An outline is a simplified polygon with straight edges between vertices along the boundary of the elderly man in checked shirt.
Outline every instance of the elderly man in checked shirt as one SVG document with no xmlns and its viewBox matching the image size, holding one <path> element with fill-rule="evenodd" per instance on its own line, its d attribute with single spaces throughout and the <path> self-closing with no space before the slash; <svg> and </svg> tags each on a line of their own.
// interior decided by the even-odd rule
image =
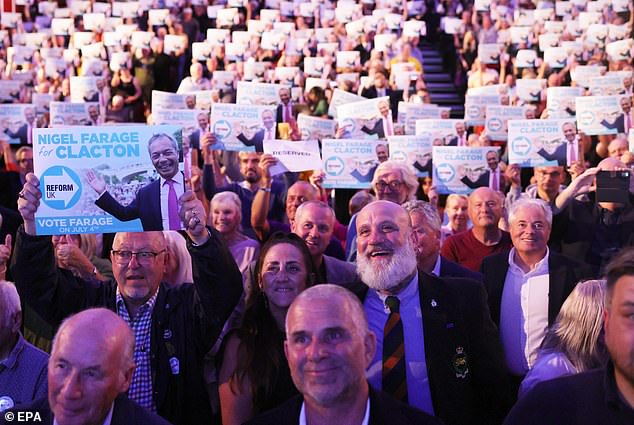
<svg viewBox="0 0 634 425">
<path fill-rule="evenodd" d="M 29 173 L 18 203 L 18 208 L 24 220 L 24 226 L 19 229 L 11 269 L 21 296 L 48 322 L 56 326 L 67 316 L 90 307 L 102 306 L 114 311 L 127 322 L 134 332 L 136 344 L 134 354 L 136 369 L 128 393 L 130 398 L 149 410 L 154 411 L 176 425 L 211 423 L 211 411 L 203 379 L 202 368 L 204 355 L 213 345 L 242 293 L 241 275 L 230 253 L 215 230 L 205 227 L 205 208 L 190 190 L 180 198 L 180 216 L 186 228 L 194 275 L 193 283 L 174 288 L 162 282 L 164 266 L 169 259 L 162 232 L 118 233 L 115 238 L 111 255 L 115 280 L 105 283 L 80 279 L 56 266 L 50 237 L 35 236 L 34 214 L 38 207 L 40 198 L 39 181 L 35 175 Z"/>
</svg>

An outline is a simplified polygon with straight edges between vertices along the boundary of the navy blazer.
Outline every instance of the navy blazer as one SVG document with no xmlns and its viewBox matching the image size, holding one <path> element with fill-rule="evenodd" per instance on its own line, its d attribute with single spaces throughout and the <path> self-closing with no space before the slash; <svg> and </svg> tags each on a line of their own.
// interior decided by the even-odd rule
<svg viewBox="0 0 634 425">
<path fill-rule="evenodd" d="M 258 152 L 263 152 L 263 141 L 265 137 L 265 129 L 260 129 L 255 133 L 251 139 L 249 139 L 241 132 L 236 138 L 246 146 L 254 146 L 257 153 Z"/>
<path fill-rule="evenodd" d="M 372 128 L 366 126 L 362 126 L 361 131 L 369 135 L 377 135 L 378 138 L 383 139 L 385 138 L 385 130 L 383 124 L 383 120 L 379 117 Z"/>
<path fill-rule="evenodd" d="M 472 189 L 476 189 L 480 187 L 489 187 L 489 181 L 490 173 L 488 169 L 481 174 L 476 181 L 471 181 L 466 175 L 459 180 L 468 187 Z"/>
<path fill-rule="evenodd" d="M 435 415 L 443 420 L 447 425 L 500 424 L 512 405 L 511 393 L 498 331 L 489 314 L 485 290 L 481 283 L 469 279 L 449 278 L 439 278 L 419 270 L 419 294 L 422 313 L 427 372 Z M 363 302 L 369 288 L 365 284 L 363 290 L 357 294 Z M 384 335 L 376 335 L 380 339 Z"/>
<path fill-rule="evenodd" d="M 541 156 L 548 161 L 556 161 L 559 166 L 567 166 L 567 146 L 569 142 L 565 141 L 558 146 L 552 154 L 551 154 L 546 151 L 542 148 L 537 153 Z"/>
<path fill-rule="evenodd" d="M 480 273 L 470 270 L 444 257 L 440 256 L 441 261 L 440 264 L 440 277 L 443 278 L 449 277 L 450 278 L 462 278 L 471 279 L 483 283 L 484 276 Z"/>
<path fill-rule="evenodd" d="M 394 399 L 382 391 L 377 391 L 369 387 L 370 411 L 368 425 L 442 425 L 441 421 L 415 408 Z M 299 417 L 303 400 L 301 395 L 292 398 L 278 407 L 268 411 L 254 418 L 246 423 L 246 425 L 297 425 L 299 422 Z"/>
<path fill-rule="evenodd" d="M 551 250 L 548 257 L 549 279 L 548 324 L 552 325 L 563 303 L 578 282 L 585 279 L 592 278 L 592 269 L 587 265 L 578 261 L 555 252 Z M 489 309 L 493 320 L 499 327 L 500 319 L 502 293 L 509 265 L 508 262 L 509 250 L 483 258 L 481 271 L 484 275 L 484 282 L 488 297 Z"/>
<path fill-rule="evenodd" d="M 144 231 L 155 231 L 164 230 L 162 220 L 161 211 L 160 188 L 160 179 L 157 179 L 139 189 L 133 201 L 128 206 L 123 206 L 106 191 L 94 203 L 105 211 L 121 221 L 128 221 L 136 219 L 140 219 Z"/>
<path fill-rule="evenodd" d="M 161 417 L 145 409 L 133 401 L 129 399 L 123 393 L 115 399 L 112 417 L 111 421 L 111 425 L 170 425 L 170 423 Z M 28 423 L 40 423 L 44 425 L 53 425 L 53 415 L 46 397 L 34 401 L 28 404 L 21 405 L 11 410 L 17 417 L 17 413 L 27 411 L 39 413 L 41 421 L 33 422 Z M 12 424 L 13 422 L 5 421 L 5 415 L 0 415 L 0 424 Z"/>
</svg>

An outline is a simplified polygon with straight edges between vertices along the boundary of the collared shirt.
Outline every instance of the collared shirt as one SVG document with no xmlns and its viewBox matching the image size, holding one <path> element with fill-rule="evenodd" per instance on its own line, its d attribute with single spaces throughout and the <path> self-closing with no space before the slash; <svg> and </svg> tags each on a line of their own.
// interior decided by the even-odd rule
<svg viewBox="0 0 634 425">
<path fill-rule="evenodd" d="M 498 167 L 497 166 L 495 170 L 489 170 L 489 178 L 488 187 L 492 189 L 493 190 L 497 191 L 501 190 L 501 175 L 500 168 Z M 494 182 L 494 178 L 495 176 L 496 180 Z M 496 183 L 495 185 L 493 184 Z"/>
<path fill-rule="evenodd" d="M 438 277 L 440 277 L 441 258 L 440 254 L 438 254 L 437 259 L 434 266 L 433 270 L 430 272 L 434 275 Z"/>
<path fill-rule="evenodd" d="M 118 288 L 116 289 L 116 301 L 117 313 L 130 327 L 134 333 L 135 337 L 134 362 L 136 366 L 131 384 L 128 391 L 128 397 L 143 407 L 153 412 L 156 412 L 156 406 L 153 397 L 152 376 L 150 359 L 151 351 L 150 347 L 151 335 L 152 314 L 159 291 L 158 288 L 154 295 L 144 304 L 140 307 L 136 316 L 132 319 L 129 314 L 123 298 Z"/>
<path fill-rule="evenodd" d="M 369 396 L 366 403 L 365 415 L 360 425 L 368 425 L 369 421 L 370 409 L 370 403 Z M 301 408 L 299 418 L 299 425 L 307 425 L 305 406 L 305 402 L 303 402 Z"/>
<path fill-rule="evenodd" d="M 102 424 L 103 425 L 111 425 L 112 417 L 113 416 L 114 402 L 113 403 L 109 411 Z M 54 418 L 53 423 L 53 425 L 59 425 L 58 421 Z"/>
<path fill-rule="evenodd" d="M 524 273 L 514 260 L 516 252 L 515 247 L 510 251 L 508 259 L 509 266 L 506 276 L 502 293 L 500 317 L 500 335 L 505 354 L 507 366 L 512 373 L 518 376 L 523 376 L 532 368 L 535 362 L 538 349 L 542 342 L 548 327 L 549 273 L 548 260 L 550 254 L 547 247 L 545 256 L 529 272 Z"/>
<path fill-rule="evenodd" d="M 45 396 L 47 392 L 47 369 L 48 355 L 30 344 L 19 334 L 17 342 L 7 357 L 0 362 L 0 412 L 5 409 L 11 408 L 19 404 L 23 404 Z"/>
<path fill-rule="evenodd" d="M 168 203 L 169 189 L 170 187 L 166 180 L 162 177 L 160 177 L 160 195 L 161 213 L 163 229 L 170 229 L 169 216 L 169 207 Z M 184 194 L 185 189 L 184 182 L 184 175 L 180 171 L 171 179 L 175 182 L 173 186 L 175 190 L 177 198 Z"/>
<path fill-rule="evenodd" d="M 418 273 L 416 273 L 412 280 L 400 293 L 396 294 L 400 301 L 400 313 L 403 326 L 405 345 L 406 375 L 408 394 L 408 404 L 418 408 L 434 416 L 431 393 L 426 365 L 422 310 L 420 305 L 418 281 Z M 377 337 L 377 348 L 373 359 L 366 373 L 369 382 L 372 387 L 380 390 L 382 386 L 382 359 L 384 328 L 389 315 L 389 309 L 385 306 L 386 295 L 370 288 L 364 303 L 364 307 L 369 323 L 369 327 Z"/>
</svg>

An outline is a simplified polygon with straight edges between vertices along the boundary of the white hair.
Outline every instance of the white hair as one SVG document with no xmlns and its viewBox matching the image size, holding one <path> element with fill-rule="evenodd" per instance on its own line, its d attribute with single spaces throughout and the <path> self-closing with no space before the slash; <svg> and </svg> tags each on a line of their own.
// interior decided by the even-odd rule
<svg viewBox="0 0 634 425">
<path fill-rule="evenodd" d="M 540 199 L 530 198 L 521 198 L 512 204 L 508 213 L 508 220 L 509 224 L 513 223 L 516 217 L 515 217 L 518 211 L 527 209 L 528 208 L 533 208 L 540 209 L 542 212 L 546 221 L 548 222 L 549 226 L 552 226 L 552 211 L 550 206 L 544 201 Z"/>
<path fill-rule="evenodd" d="M 14 283 L 4 280 L 0 280 L 0 305 L 4 311 L 2 312 L 6 320 L 13 315 L 21 312 L 20 298 Z"/>
</svg>

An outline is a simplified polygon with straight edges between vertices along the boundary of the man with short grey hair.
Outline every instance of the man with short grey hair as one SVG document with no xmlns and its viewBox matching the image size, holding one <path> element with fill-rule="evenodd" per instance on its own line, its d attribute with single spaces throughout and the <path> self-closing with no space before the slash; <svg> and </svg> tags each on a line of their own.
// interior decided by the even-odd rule
<svg viewBox="0 0 634 425">
<path fill-rule="evenodd" d="M 47 354 L 30 344 L 24 339 L 19 330 L 22 323 L 22 315 L 19 296 L 13 283 L 0 279 L 0 412 L 20 404 L 27 403 L 45 395 L 47 386 L 46 376 Z"/>
<path fill-rule="evenodd" d="M 480 273 L 474 272 L 459 265 L 445 258 L 440 255 L 441 223 L 438 211 L 434 206 L 427 202 L 417 200 L 407 202 L 402 206 L 409 214 L 413 229 L 418 269 L 435 275 L 441 277 L 458 277 L 474 279 L 481 282 L 483 277 Z"/>
<path fill-rule="evenodd" d="M 350 425 L 375 424 L 397 425 L 436 424 L 441 422 L 414 408 L 393 399 L 381 391 L 371 389 L 365 377 L 365 371 L 373 357 L 376 347 L 376 337 L 368 328 L 368 323 L 359 300 L 350 292 L 336 285 L 326 284 L 312 287 L 302 292 L 292 303 L 286 317 L 286 332 L 285 351 L 293 381 L 301 394 L 249 422 L 250 425 L 263 424 L 289 425 L 302 424 L 346 424 Z"/>
<path fill-rule="evenodd" d="M 591 276 L 591 270 L 585 265 L 573 259 L 550 251 L 547 244 L 550 235 L 552 223 L 552 213 L 549 205 L 540 199 L 522 198 L 514 202 L 509 213 L 510 234 L 513 246 L 510 251 L 503 252 L 487 257 L 483 260 L 481 269 L 488 294 L 488 301 L 492 319 L 498 326 L 508 368 L 514 383 L 518 385 L 529 369 L 533 367 L 537 352 L 547 329 L 554 321 L 563 303 L 578 281 Z"/>
</svg>

